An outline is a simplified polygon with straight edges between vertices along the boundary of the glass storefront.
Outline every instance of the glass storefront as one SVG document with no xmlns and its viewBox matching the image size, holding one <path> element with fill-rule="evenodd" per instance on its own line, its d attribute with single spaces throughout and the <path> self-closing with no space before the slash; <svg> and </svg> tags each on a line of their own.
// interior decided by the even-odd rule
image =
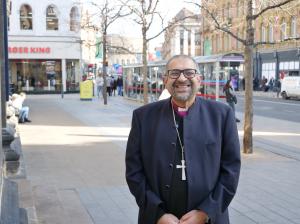
<svg viewBox="0 0 300 224">
<path fill-rule="evenodd" d="M 79 65 L 78 60 L 66 60 L 66 70 L 67 75 L 66 80 L 66 91 L 69 92 L 79 91 L 79 75 L 76 76 L 76 74 L 79 72 L 75 72 L 79 70 Z"/>
<path fill-rule="evenodd" d="M 140 66 L 134 67 L 136 66 L 124 66 L 123 71 L 123 80 L 125 80 L 124 84 L 124 95 L 127 97 L 139 100 L 143 100 L 143 78 L 141 74 L 142 73 L 141 71 L 142 67 Z M 151 66 L 148 66 L 148 72 L 147 76 L 149 96 L 149 102 L 152 102 L 157 100 L 163 89 L 163 75 L 165 67 L 164 65 L 155 65 Z"/>
<path fill-rule="evenodd" d="M 61 92 L 62 88 L 62 69 L 61 60 L 45 59 L 41 60 L 21 59 L 10 59 L 9 62 L 10 87 L 11 86 L 13 92 L 19 92 L 23 91 L 28 92 Z M 75 76 L 78 72 L 79 60 L 66 60 L 66 92 L 71 92 L 79 90 L 79 79 Z"/>
<path fill-rule="evenodd" d="M 14 87 L 14 92 L 27 91 L 60 91 L 62 82 L 61 79 L 62 75 L 61 68 L 61 60 L 28 60 L 18 59 L 9 61 L 10 73 L 10 79 L 11 83 Z"/>
</svg>

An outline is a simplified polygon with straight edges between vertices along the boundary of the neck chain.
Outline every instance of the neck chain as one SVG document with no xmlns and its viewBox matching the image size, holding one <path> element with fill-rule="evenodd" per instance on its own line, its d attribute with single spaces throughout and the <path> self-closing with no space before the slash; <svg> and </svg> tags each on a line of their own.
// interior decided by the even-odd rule
<svg viewBox="0 0 300 224">
<path fill-rule="evenodd" d="M 178 126 L 175 119 L 175 114 L 173 104 L 171 104 L 172 106 L 173 117 L 174 123 L 176 130 L 180 145 L 181 149 L 181 165 L 176 165 L 176 168 L 181 168 L 182 170 L 182 180 L 186 180 L 185 170 L 186 166 L 185 167 L 184 151 L 184 147 L 182 143 L 178 129 Z"/>
</svg>

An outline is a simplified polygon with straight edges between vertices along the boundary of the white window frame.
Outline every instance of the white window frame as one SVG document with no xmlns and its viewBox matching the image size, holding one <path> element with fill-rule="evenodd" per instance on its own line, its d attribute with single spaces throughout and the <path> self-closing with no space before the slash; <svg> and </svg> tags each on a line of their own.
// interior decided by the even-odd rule
<svg viewBox="0 0 300 224">
<path fill-rule="evenodd" d="M 293 38 L 297 37 L 297 20 L 296 16 L 293 16 L 291 19 L 291 37 Z"/>
<path fill-rule="evenodd" d="M 287 39 L 287 24 L 284 20 L 280 26 L 280 32 L 281 36 L 280 37 L 282 41 L 286 39 Z"/>
</svg>

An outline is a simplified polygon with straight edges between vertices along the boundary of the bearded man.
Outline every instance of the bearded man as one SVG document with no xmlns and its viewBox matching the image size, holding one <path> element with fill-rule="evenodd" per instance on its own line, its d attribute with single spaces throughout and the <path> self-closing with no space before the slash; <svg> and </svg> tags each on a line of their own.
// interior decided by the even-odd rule
<svg viewBox="0 0 300 224">
<path fill-rule="evenodd" d="M 240 170 L 240 150 L 238 134 L 233 111 L 229 106 L 219 102 L 203 99 L 196 96 L 200 85 L 200 81 L 197 63 L 191 57 L 184 55 L 176 55 L 166 63 L 165 85 L 172 97 L 140 107 L 133 112 L 132 125 L 128 140 L 126 152 L 126 178 L 129 188 L 139 207 L 138 224 L 203 224 L 207 223 L 216 224 L 229 224 L 228 207 L 234 196 L 237 188 Z"/>
</svg>

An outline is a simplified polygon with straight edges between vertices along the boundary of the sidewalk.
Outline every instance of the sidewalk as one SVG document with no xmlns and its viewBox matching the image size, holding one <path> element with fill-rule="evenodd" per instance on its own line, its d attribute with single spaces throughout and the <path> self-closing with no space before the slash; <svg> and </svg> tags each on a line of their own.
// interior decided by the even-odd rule
<svg viewBox="0 0 300 224">
<path fill-rule="evenodd" d="M 106 106 L 100 100 L 86 101 L 80 101 L 78 94 L 65 95 L 63 100 L 59 95 L 29 95 L 27 102 L 30 106 L 32 123 L 19 126 L 26 169 L 27 179 L 18 180 L 21 204 L 29 213 L 30 223 L 63 224 L 137 224 L 137 206 L 126 185 L 124 159 L 126 143 L 130 126 L 132 110 L 141 104 L 118 97 L 110 97 Z M 300 224 L 300 161 L 277 155 L 259 148 L 255 148 L 255 153 L 251 155 L 243 155 L 242 168 L 238 192 L 230 207 L 231 217 L 231 224 L 250 224 L 255 223 L 270 224 L 283 223 Z M 238 124 L 241 131 L 242 126 Z"/>
<path fill-rule="evenodd" d="M 277 92 L 270 91 L 266 92 L 262 91 L 253 91 L 253 96 L 263 97 L 270 98 L 277 98 Z M 243 96 L 245 95 L 245 91 L 236 91 L 236 94 L 239 96 Z M 282 99 L 281 95 L 280 94 L 278 98 Z"/>
</svg>

